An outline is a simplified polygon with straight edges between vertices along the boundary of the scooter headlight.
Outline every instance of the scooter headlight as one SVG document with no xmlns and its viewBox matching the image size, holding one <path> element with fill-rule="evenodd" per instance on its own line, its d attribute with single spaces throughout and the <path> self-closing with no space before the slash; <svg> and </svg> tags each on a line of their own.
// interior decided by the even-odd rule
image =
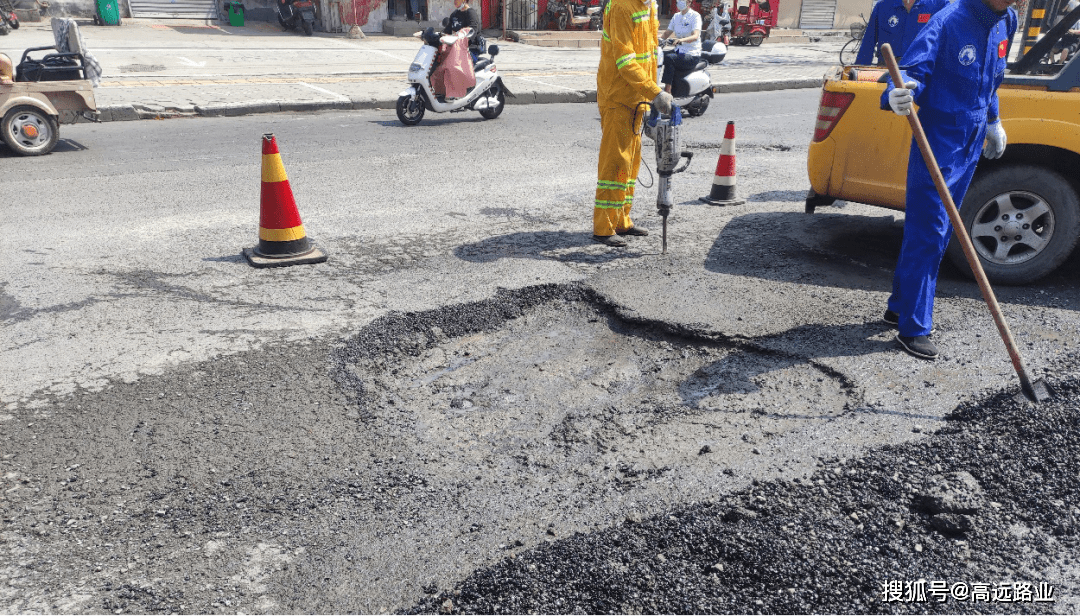
<svg viewBox="0 0 1080 616">
<path fill-rule="evenodd" d="M 422 70 L 422 65 L 414 62 L 410 65 L 409 70 L 410 73 Z"/>
</svg>

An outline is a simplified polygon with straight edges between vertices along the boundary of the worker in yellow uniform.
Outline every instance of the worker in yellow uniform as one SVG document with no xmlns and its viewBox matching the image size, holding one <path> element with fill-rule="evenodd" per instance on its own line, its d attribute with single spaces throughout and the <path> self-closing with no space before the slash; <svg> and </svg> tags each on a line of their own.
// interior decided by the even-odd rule
<svg viewBox="0 0 1080 616">
<path fill-rule="evenodd" d="M 602 130 L 594 213 L 594 240 L 612 247 L 624 247 L 628 244 L 621 236 L 648 236 L 647 229 L 635 227 L 629 215 L 641 159 L 641 129 L 647 109 L 642 103 L 650 102 L 662 113 L 671 113 L 672 97 L 657 85 L 658 34 L 659 24 L 655 0 L 609 0 L 605 10 L 600 62 L 597 77 L 597 95 Z"/>
</svg>

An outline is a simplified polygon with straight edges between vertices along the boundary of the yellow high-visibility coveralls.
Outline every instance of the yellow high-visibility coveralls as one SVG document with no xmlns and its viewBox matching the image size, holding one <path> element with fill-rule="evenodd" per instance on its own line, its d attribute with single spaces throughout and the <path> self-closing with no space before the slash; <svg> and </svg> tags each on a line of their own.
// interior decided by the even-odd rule
<svg viewBox="0 0 1080 616">
<path fill-rule="evenodd" d="M 662 91 L 657 84 L 658 38 L 659 26 L 656 3 L 652 0 L 610 0 L 605 10 L 600 62 L 597 75 L 597 94 L 602 130 L 594 213 L 594 235 L 610 236 L 634 227 L 629 215 L 641 160 L 640 126 L 644 119 L 645 107 L 639 113 L 637 105 L 642 102 L 650 102 Z"/>
</svg>

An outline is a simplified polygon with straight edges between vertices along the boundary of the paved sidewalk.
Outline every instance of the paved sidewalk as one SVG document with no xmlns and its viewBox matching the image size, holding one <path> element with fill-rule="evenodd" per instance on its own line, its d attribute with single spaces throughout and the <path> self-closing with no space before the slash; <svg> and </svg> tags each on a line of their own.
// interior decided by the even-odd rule
<svg viewBox="0 0 1080 616">
<path fill-rule="evenodd" d="M 215 21 L 126 19 L 121 27 L 101 27 L 79 20 L 86 46 L 103 66 L 104 76 L 95 93 L 102 121 L 192 116 L 215 116 L 286 111 L 335 109 L 392 108 L 406 84 L 406 72 L 420 45 L 416 38 L 369 35 L 364 39 L 349 39 L 341 34 L 318 33 L 311 37 L 283 31 L 275 24 L 250 21 L 246 27 L 232 27 Z M 495 61 L 513 97 L 510 104 L 595 101 L 595 75 L 599 49 L 545 48 L 491 38 L 488 43 L 497 43 L 502 51 Z M 842 39 L 830 38 L 811 43 L 780 43 L 759 47 L 730 47 L 727 59 L 710 70 L 717 93 L 819 87 L 823 74 L 837 62 Z M 0 39 L 0 48 L 17 62 L 25 48 L 52 44 L 52 35 L 47 21 L 23 23 L 23 27 Z"/>
</svg>

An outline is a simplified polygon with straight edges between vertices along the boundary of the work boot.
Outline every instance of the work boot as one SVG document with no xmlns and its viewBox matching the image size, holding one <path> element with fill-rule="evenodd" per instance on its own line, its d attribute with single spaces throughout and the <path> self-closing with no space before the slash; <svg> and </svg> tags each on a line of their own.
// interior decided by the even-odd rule
<svg viewBox="0 0 1080 616">
<path fill-rule="evenodd" d="M 883 322 L 893 327 L 897 327 L 899 323 L 899 315 L 892 311 L 887 309 L 884 314 L 882 318 Z M 936 331 L 936 327 L 932 326 L 929 335 L 933 335 Z"/>
<path fill-rule="evenodd" d="M 634 226 L 626 230 L 617 232 L 617 235 L 622 236 L 648 236 L 650 232 L 646 229 Z"/>
<path fill-rule="evenodd" d="M 904 350 L 908 353 L 918 358 L 933 360 L 938 357 L 939 352 L 936 346 L 928 337 L 923 335 L 912 337 L 902 336 L 898 334 L 896 339 Z"/>
<path fill-rule="evenodd" d="M 628 245 L 627 241 L 619 237 L 613 235 L 611 236 L 603 236 L 593 235 L 593 241 L 612 247 L 625 247 Z"/>
</svg>

